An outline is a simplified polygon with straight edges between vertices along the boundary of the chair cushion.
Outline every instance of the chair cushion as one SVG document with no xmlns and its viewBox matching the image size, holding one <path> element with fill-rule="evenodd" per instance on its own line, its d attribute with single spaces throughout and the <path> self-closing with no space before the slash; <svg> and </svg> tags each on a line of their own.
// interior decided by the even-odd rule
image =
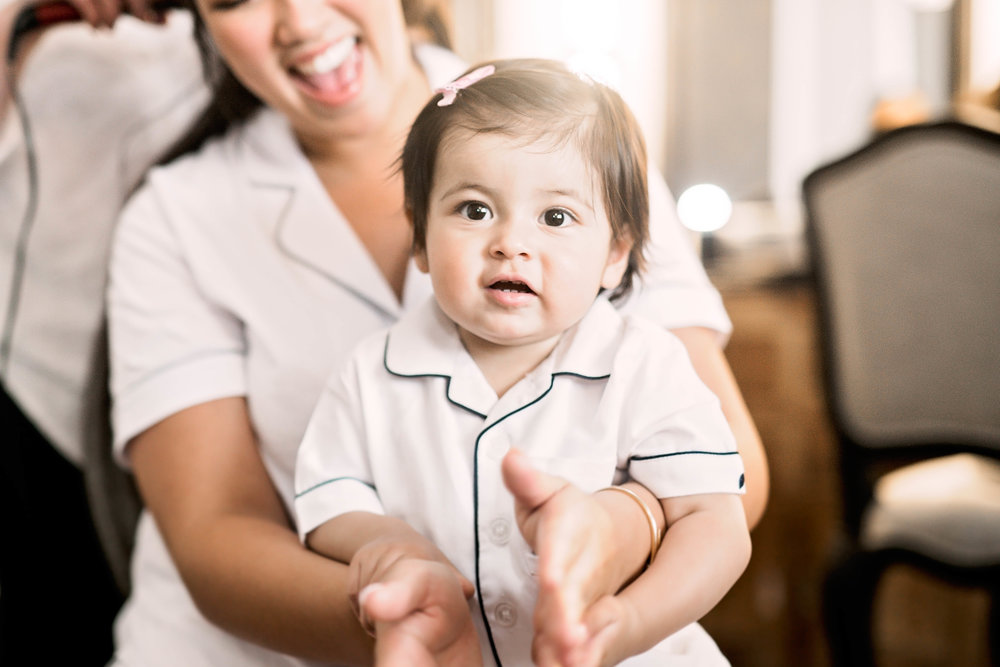
<svg viewBox="0 0 1000 667">
<path fill-rule="evenodd" d="M 865 549 L 905 548 L 956 566 L 978 566 L 1000 564 L 1000 461 L 971 454 L 957 454 L 916 463 L 893 471 L 882 477 L 876 484 L 873 501 L 866 512 L 861 529 L 861 544 Z"/>
</svg>

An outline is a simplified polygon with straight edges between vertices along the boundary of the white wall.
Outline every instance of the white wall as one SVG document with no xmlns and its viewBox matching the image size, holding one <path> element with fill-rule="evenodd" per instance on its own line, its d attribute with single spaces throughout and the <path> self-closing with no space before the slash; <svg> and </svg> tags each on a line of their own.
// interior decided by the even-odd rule
<svg viewBox="0 0 1000 667">
<path fill-rule="evenodd" d="M 725 114 L 765 113 L 766 155 L 760 168 L 766 172 L 767 189 L 780 206 L 793 206 L 799 201 L 801 180 L 810 170 L 861 145 L 871 134 L 871 113 L 877 99 L 906 96 L 919 87 L 934 89 L 947 74 L 949 20 L 944 12 L 953 0 L 771 0 L 769 110 L 747 102 L 745 89 L 725 99 Z M 678 23 L 678 16 L 668 16 L 670 1 L 662 0 L 454 0 L 457 50 L 469 60 L 511 56 L 541 56 L 567 60 L 616 87 L 631 105 L 642 123 L 653 158 L 664 168 L 670 123 L 686 113 L 709 123 L 708 116 L 718 116 L 717 103 L 693 90 L 669 90 L 670 65 L 667 39 L 669 26 L 674 32 L 695 29 Z M 1000 0 L 967 0 L 972 8 L 972 84 L 989 89 L 1000 81 Z M 704 117 L 688 107 L 704 96 Z M 713 155 L 714 147 L 700 141 L 698 150 Z M 698 158 L 684 157 L 686 164 L 698 164 Z"/>
<path fill-rule="evenodd" d="M 994 89 L 1000 82 L 1000 0 L 971 0 L 970 82 L 971 87 L 986 90 Z"/>
<path fill-rule="evenodd" d="M 950 0 L 774 0 L 774 31 L 771 142 L 772 155 L 771 192 L 776 200 L 798 199 L 801 179 L 815 166 L 849 152 L 867 140 L 871 133 L 871 114 L 877 100 L 904 97 L 921 90 L 935 112 L 943 112 L 948 100 L 950 81 L 951 27 Z M 998 5 L 998 0 L 983 0 Z"/>
<path fill-rule="evenodd" d="M 494 57 L 545 57 L 561 60 L 618 90 L 633 110 L 643 128 L 652 159 L 663 165 L 666 101 L 666 3 L 662 0 L 469 0 L 453 0 L 456 27 L 456 48 L 463 57 L 473 61 Z M 483 28 L 492 25 L 490 35 L 482 35 Z"/>
</svg>

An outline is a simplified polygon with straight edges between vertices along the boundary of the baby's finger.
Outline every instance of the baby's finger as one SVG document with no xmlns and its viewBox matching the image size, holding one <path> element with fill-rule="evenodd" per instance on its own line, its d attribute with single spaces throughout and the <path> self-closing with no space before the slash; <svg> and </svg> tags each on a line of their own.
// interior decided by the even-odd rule
<svg viewBox="0 0 1000 667">
<path fill-rule="evenodd" d="M 399 620 L 418 609 L 415 602 L 418 596 L 413 590 L 414 582 L 407 583 L 401 582 L 391 582 L 389 583 L 373 583 L 363 588 L 358 595 L 359 606 L 363 614 L 372 619 L 379 622 L 391 622 Z"/>
<path fill-rule="evenodd" d="M 607 664 L 609 657 L 617 657 L 611 655 L 613 646 L 625 627 L 624 608 L 618 599 L 609 595 L 600 599 L 588 608 L 584 615 L 583 624 L 585 631 L 585 639 L 578 644 L 575 654 L 571 655 L 567 664 L 592 665 Z"/>
<path fill-rule="evenodd" d="M 548 589 L 540 588 L 534 615 L 534 629 L 537 648 L 545 650 L 540 653 L 546 657 L 550 656 L 558 663 L 561 656 L 587 639 L 586 629 L 582 622 L 583 609 L 572 601 L 568 600 L 560 589 Z"/>
<path fill-rule="evenodd" d="M 463 594 L 467 599 L 472 597 L 475 592 L 475 587 L 473 583 L 468 579 L 459 573 L 456 571 L 461 588 Z"/>
<path fill-rule="evenodd" d="M 513 447 L 505 456 L 501 465 L 501 470 L 505 484 L 514 497 L 515 501 L 519 508 L 527 512 L 534 511 L 566 486 L 567 481 L 540 471 L 533 467 L 522 452 Z"/>
<path fill-rule="evenodd" d="M 550 637 L 546 635 L 536 634 L 533 639 L 532 646 L 532 663 L 537 667 L 563 667 L 559 660 L 559 650 L 553 642 Z"/>
</svg>

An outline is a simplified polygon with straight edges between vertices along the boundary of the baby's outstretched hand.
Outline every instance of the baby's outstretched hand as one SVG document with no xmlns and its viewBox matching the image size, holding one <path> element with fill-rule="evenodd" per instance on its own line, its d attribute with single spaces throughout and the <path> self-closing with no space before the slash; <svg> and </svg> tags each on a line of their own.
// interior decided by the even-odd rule
<svg viewBox="0 0 1000 667">
<path fill-rule="evenodd" d="M 599 665 L 603 663 L 613 639 L 621 632 L 628 619 L 628 610 L 612 596 L 628 577 L 617 549 L 615 526 L 609 513 L 593 497 L 566 481 L 535 469 L 521 452 L 513 448 L 502 462 L 502 472 L 506 486 L 514 496 L 516 517 L 521 533 L 538 558 L 537 572 L 539 589 L 534 618 L 533 659 L 537 665 Z"/>
<path fill-rule="evenodd" d="M 467 601 L 470 591 L 463 584 L 452 567 L 436 561 L 413 559 L 401 559 L 390 565 L 384 572 L 380 581 L 366 586 L 358 596 L 363 615 L 373 623 L 375 638 L 375 665 L 389 667 L 397 665 L 419 667 L 475 667 L 482 664 L 478 640 Z"/>
<path fill-rule="evenodd" d="M 385 582 L 389 572 L 396 564 L 405 560 L 428 561 L 438 562 L 450 570 L 466 598 L 473 594 L 474 588 L 471 582 L 459 573 L 441 551 L 429 540 L 405 525 L 402 529 L 394 531 L 364 545 L 355 553 L 350 563 L 348 573 L 348 595 L 354 609 L 363 625 L 371 631 L 373 621 L 368 617 L 359 601 L 360 592 L 370 585 Z"/>
</svg>

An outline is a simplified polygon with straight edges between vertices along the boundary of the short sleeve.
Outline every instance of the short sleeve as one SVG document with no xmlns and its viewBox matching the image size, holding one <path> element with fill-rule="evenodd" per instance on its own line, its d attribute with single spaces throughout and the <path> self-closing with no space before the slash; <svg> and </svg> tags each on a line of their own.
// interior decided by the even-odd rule
<svg viewBox="0 0 1000 667">
<path fill-rule="evenodd" d="M 726 343 L 732 327 L 719 293 L 711 283 L 688 237 L 677 216 L 675 203 L 662 176 L 654 166 L 649 165 L 650 221 L 650 239 L 646 249 L 647 266 L 631 295 L 621 306 L 622 313 L 640 315 L 668 329 L 688 327 L 705 327 L 718 332 L 721 343 Z"/>
<path fill-rule="evenodd" d="M 699 379 L 690 362 L 682 343 L 668 332 L 648 332 L 664 334 L 651 350 L 649 342 L 634 383 L 634 401 L 626 409 L 632 444 L 628 457 L 628 475 L 660 498 L 711 493 L 744 493 L 744 467 L 733 436 L 717 398 Z"/>
<path fill-rule="evenodd" d="M 203 285 L 199 285 L 185 259 L 185 249 L 171 226 L 168 213 L 152 187 L 147 185 L 134 197 L 123 212 L 113 242 L 108 293 L 108 306 L 111 367 L 112 414 L 116 456 L 127 465 L 124 449 L 128 440 L 165 418 L 185 408 L 215 399 L 246 394 L 244 365 L 245 345 L 241 323 L 232 314 L 208 299 Z"/>
<path fill-rule="evenodd" d="M 325 522 L 346 512 L 361 511 L 384 515 L 384 510 L 376 490 L 366 444 L 366 435 L 357 377 L 358 362 L 356 356 L 347 365 L 344 370 L 333 377 L 320 397 L 307 428 L 296 459 L 294 507 L 299 536 L 304 540 L 307 534 Z"/>
</svg>

